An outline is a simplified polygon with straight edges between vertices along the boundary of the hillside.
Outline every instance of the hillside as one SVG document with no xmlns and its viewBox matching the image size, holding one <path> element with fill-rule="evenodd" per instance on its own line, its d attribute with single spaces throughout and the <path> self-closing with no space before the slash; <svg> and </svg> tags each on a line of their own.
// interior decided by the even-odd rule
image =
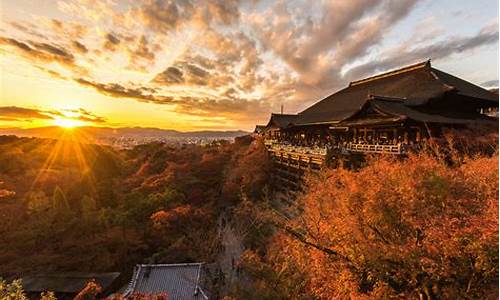
<svg viewBox="0 0 500 300">
<path fill-rule="evenodd" d="M 262 142 L 249 137 L 237 138 L 235 143 L 205 147 L 194 146 L 178 149 L 159 143 L 141 145 L 129 150 L 118 150 L 105 146 L 77 144 L 73 142 L 11 137 L 0 137 L 0 168 L 3 196 L 0 200 L 0 275 L 9 279 L 43 271 L 122 271 L 125 284 L 135 263 L 206 262 L 212 271 L 223 276 L 213 277 L 209 288 L 214 298 L 247 299 L 324 299 L 387 299 L 391 298 L 452 299 L 495 299 L 498 289 L 498 133 L 477 135 L 477 131 L 451 133 L 424 151 L 404 159 L 382 156 L 369 157 L 363 167 L 355 170 L 340 167 L 309 175 L 305 189 L 295 200 L 284 203 L 273 195 L 275 184 L 271 177 L 271 163 Z"/>
<path fill-rule="evenodd" d="M 148 144 L 121 151 L 105 146 L 82 144 L 70 141 L 4 136 L 0 138 L 0 177 L 2 193 L 0 199 L 0 277 L 11 279 L 34 273 L 60 271 L 100 272 L 113 270 L 123 272 L 122 284 L 129 281 L 134 264 L 148 262 L 214 262 L 220 248 L 221 241 L 217 239 L 219 219 L 228 208 L 238 205 L 241 191 L 258 199 L 267 180 L 266 154 L 262 145 L 248 137 L 237 139 L 235 143 L 220 146 L 204 147 L 195 146 L 178 149 L 159 143 Z M 216 292 L 219 287 L 211 287 Z"/>
</svg>

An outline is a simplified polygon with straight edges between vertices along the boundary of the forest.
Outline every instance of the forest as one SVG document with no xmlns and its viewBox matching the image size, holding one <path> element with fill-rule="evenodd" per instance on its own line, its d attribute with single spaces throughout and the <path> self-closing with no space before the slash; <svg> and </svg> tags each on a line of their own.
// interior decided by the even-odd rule
<svg viewBox="0 0 500 300">
<path fill-rule="evenodd" d="M 227 222 L 244 249 L 236 263 L 239 271 L 237 280 L 214 278 L 209 282 L 212 298 L 237 299 L 460 299 L 496 299 L 498 292 L 498 132 L 480 134 L 476 131 L 451 133 L 419 153 L 411 153 L 404 159 L 387 156 L 368 157 L 359 168 L 326 168 L 320 172 L 308 175 L 304 190 L 295 200 L 284 203 L 277 198 L 272 173 L 272 164 L 261 140 L 248 136 L 237 138 L 235 142 L 202 146 L 187 145 L 175 148 L 161 143 L 151 143 L 124 150 L 72 141 L 0 136 L 0 276 L 8 281 L 42 271 L 122 272 L 128 279 L 136 263 L 206 262 L 218 268 L 225 253 L 220 225 Z"/>
</svg>

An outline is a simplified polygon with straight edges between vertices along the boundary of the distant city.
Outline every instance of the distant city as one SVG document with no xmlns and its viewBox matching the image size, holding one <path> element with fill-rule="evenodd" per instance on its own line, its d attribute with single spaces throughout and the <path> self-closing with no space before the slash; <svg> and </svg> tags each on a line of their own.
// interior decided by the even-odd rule
<svg viewBox="0 0 500 300">
<path fill-rule="evenodd" d="M 140 127 L 124 128 L 96 127 L 84 127 L 72 128 L 70 130 L 55 126 L 43 127 L 23 129 L 21 128 L 0 128 L 0 135 L 13 135 L 25 137 L 31 137 L 61 139 L 73 139 L 78 136 L 78 141 L 82 141 L 88 143 L 104 144 L 123 149 L 130 148 L 138 145 L 156 142 L 165 143 L 172 146 L 195 145 L 202 145 L 218 144 L 233 141 L 235 137 L 246 135 L 250 133 L 241 130 L 231 131 L 205 131 L 183 132 L 172 130 L 153 128 L 144 128 Z"/>
<path fill-rule="evenodd" d="M 159 137 L 160 136 L 130 137 L 123 136 L 121 137 L 107 137 L 99 139 L 99 144 L 103 144 L 112 146 L 116 148 L 123 149 L 128 149 L 142 144 L 146 144 L 155 142 L 164 143 L 176 147 L 180 147 L 186 145 L 197 145 L 201 146 L 212 145 L 218 145 L 222 144 L 226 142 L 230 142 L 234 141 L 234 137 L 227 137 L 223 136 L 219 137 L 173 137 L 169 136 Z"/>
</svg>

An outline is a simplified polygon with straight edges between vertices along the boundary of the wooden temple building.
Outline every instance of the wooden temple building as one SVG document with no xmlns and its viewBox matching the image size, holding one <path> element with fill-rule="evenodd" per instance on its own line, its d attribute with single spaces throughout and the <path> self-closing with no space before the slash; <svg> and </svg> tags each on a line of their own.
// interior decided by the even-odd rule
<svg viewBox="0 0 500 300">
<path fill-rule="evenodd" d="M 292 174 L 296 174 L 295 170 L 318 169 L 335 153 L 347 155 L 373 153 L 381 153 L 401 155 L 425 142 L 430 136 L 439 136 L 444 127 L 460 128 L 470 124 L 498 122 L 498 118 L 489 117 L 484 113 L 498 108 L 498 95 L 464 80 L 432 67 L 430 61 L 420 63 L 352 82 L 345 88 L 323 99 L 297 114 L 272 114 L 265 128 L 261 133 L 265 138 L 265 142 L 276 163 L 282 166 L 283 171 Z"/>
</svg>

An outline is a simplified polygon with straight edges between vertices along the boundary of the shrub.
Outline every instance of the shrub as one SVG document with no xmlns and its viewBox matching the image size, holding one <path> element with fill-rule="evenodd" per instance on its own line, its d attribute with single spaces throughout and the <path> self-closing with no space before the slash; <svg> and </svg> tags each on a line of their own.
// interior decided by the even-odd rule
<svg viewBox="0 0 500 300">
<path fill-rule="evenodd" d="M 306 285 L 304 295 L 320 299 L 343 298 L 359 298 L 382 299 L 394 297 L 429 299 L 486 298 L 496 296 L 498 279 L 498 151 L 494 149 L 491 154 L 479 151 L 465 153 L 458 151 L 459 156 L 445 158 L 426 152 L 412 154 L 405 160 L 388 157 L 375 157 L 367 160 L 367 166 L 356 171 L 341 168 L 324 170 L 319 176 L 309 178 L 307 192 L 302 195 L 292 209 L 297 217 L 287 221 L 275 215 L 274 220 L 283 228 L 274 239 L 265 258 L 277 273 L 295 271 L 285 279 L 274 281 L 284 290 L 289 289 L 289 296 L 298 295 L 291 287 Z M 304 276 L 296 276 L 296 285 L 286 282 L 298 272 Z"/>
</svg>

